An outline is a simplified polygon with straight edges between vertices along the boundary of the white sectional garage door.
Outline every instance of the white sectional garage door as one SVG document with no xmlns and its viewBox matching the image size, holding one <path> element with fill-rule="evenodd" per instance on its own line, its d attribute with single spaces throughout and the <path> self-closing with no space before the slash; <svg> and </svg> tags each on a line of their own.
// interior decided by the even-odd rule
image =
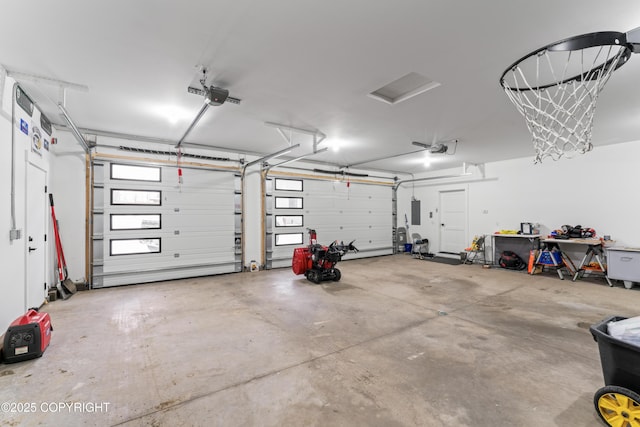
<svg viewBox="0 0 640 427">
<path fill-rule="evenodd" d="M 197 169 L 184 170 L 184 182 L 179 185 L 175 167 L 104 161 L 94 162 L 94 194 L 92 286 L 97 288 L 241 271 L 240 234 L 240 178 L 232 172 Z"/>
<path fill-rule="evenodd" d="M 349 186 L 343 181 L 338 182 L 326 180 L 283 178 L 273 176 L 267 180 L 266 193 L 266 268 L 290 267 L 294 248 L 308 245 L 308 237 L 307 228 L 316 229 L 318 243 L 328 245 L 335 240 L 347 242 L 355 240 L 354 244 L 361 252 L 347 254 L 344 259 L 350 259 L 393 254 L 392 221 L 392 186 L 369 184 L 351 182 Z"/>
</svg>

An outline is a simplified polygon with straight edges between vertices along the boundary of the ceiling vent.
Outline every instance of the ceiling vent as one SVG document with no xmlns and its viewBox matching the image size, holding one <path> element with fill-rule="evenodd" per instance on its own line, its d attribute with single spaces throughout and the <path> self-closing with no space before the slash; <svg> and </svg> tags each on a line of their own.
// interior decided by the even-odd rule
<svg viewBox="0 0 640 427">
<path fill-rule="evenodd" d="M 372 98 L 388 104 L 394 105 L 423 93 L 436 87 L 440 86 L 440 83 L 434 81 L 418 73 L 412 72 L 368 94 Z"/>
</svg>

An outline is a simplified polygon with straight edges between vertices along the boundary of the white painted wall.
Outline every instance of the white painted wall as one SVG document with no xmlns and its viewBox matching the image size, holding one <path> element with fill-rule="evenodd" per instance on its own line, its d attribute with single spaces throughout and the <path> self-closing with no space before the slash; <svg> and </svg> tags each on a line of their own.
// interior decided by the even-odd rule
<svg viewBox="0 0 640 427">
<path fill-rule="evenodd" d="M 50 185 L 50 167 L 51 153 L 43 147 L 39 155 L 31 151 L 31 132 L 35 123 L 39 127 L 40 113 L 36 110 L 31 118 L 16 105 L 15 112 L 16 119 L 12 122 L 12 104 L 14 80 L 7 77 L 3 91 L 0 118 L 0 185 L 0 192 L 3 202 L 0 208 L 0 222 L 2 229 L 0 244 L 0 267 L 6 276 L 0 282 L 0 335 L 10 323 L 27 309 L 26 293 L 27 243 L 26 205 L 26 182 L 27 164 L 30 162 L 46 172 L 47 185 Z M 15 228 L 21 232 L 21 239 L 10 240 L 11 220 L 11 163 L 12 155 L 14 159 L 15 195 Z M 53 283 L 54 273 L 51 259 L 54 249 L 53 234 L 49 228 L 46 232 L 48 236 L 49 247 L 43 249 L 47 252 L 47 263 L 45 267 L 47 286 Z M 25 120 L 29 127 L 29 137 L 20 131 L 20 117 Z M 15 150 L 12 154 L 12 126 L 15 126 Z M 43 288 L 42 300 L 44 303 L 46 292 Z M 50 139 L 43 131 L 42 137 Z M 49 210 L 45 214 L 50 217 Z"/>
<path fill-rule="evenodd" d="M 86 277 L 85 266 L 85 222 L 86 218 L 85 211 L 86 200 L 85 191 L 85 153 L 70 132 L 57 132 L 58 143 L 50 149 L 55 155 L 54 164 L 51 175 L 51 187 L 50 192 L 54 195 L 55 210 L 69 276 L 75 282 L 84 282 Z"/>
<path fill-rule="evenodd" d="M 11 209 L 10 205 L 11 191 L 11 93 L 13 82 L 7 79 L 2 100 L 2 112 L 8 115 L 9 119 L 3 114 L 0 118 L 0 170 L 0 192 L 3 202 L 0 206 L 0 224 L 2 224 L 2 232 L 0 242 L 0 256 L 1 268 L 5 273 L 5 279 L 0 281 L 0 322 L 1 334 L 11 322 L 20 314 L 24 307 L 25 293 L 24 248 L 25 239 L 10 241 L 9 232 L 11 228 Z M 23 224 L 17 222 L 18 226 L 24 228 Z M 24 166 L 21 174 L 24 176 Z M 19 217 L 24 219 L 24 214 Z"/>
<path fill-rule="evenodd" d="M 261 188 L 261 179 L 260 166 L 257 165 L 248 169 L 245 176 L 245 195 L 244 218 L 246 230 L 245 231 L 245 267 L 249 267 L 252 260 L 256 261 L 260 266 L 263 262 L 262 241 L 261 239 L 263 218 L 262 213 Z"/>
<path fill-rule="evenodd" d="M 570 159 L 562 159 L 556 162 L 549 160 L 535 166 L 532 157 L 485 164 L 486 175 L 483 180 L 476 168 L 470 167 L 473 177 L 435 180 L 401 185 L 398 191 L 399 226 L 404 226 L 404 213 L 410 217 L 410 202 L 412 195 L 421 200 L 422 214 L 422 225 L 410 227 L 409 233 L 417 232 L 432 242 L 433 247 L 438 248 L 438 191 L 457 188 L 466 188 L 468 196 L 468 237 L 469 245 L 474 235 L 491 234 L 500 229 L 519 229 L 521 222 L 540 223 L 543 236 L 565 224 L 594 228 L 599 236 L 610 235 L 617 245 L 640 247 L 640 228 L 635 226 L 640 206 L 639 180 L 637 173 L 640 162 L 640 141 L 593 148 L 592 152 Z M 420 175 L 423 177 L 462 173 L 460 169 Z M 434 219 L 428 219 L 429 210 L 434 212 Z"/>
</svg>

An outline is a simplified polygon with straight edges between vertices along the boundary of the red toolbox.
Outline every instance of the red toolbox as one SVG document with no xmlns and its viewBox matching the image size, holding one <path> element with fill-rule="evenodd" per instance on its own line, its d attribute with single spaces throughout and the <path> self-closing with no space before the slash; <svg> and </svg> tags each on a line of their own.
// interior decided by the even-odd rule
<svg viewBox="0 0 640 427">
<path fill-rule="evenodd" d="M 26 313 L 12 322 L 4 336 L 3 349 L 3 361 L 6 363 L 18 362 L 39 357 L 43 354 L 50 342 L 51 338 L 52 324 L 48 313 L 41 313 L 36 309 L 29 309 Z"/>
</svg>

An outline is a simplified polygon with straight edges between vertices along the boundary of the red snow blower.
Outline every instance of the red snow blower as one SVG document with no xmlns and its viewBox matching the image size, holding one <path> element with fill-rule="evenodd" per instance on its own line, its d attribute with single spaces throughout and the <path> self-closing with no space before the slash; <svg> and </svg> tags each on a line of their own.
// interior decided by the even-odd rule
<svg viewBox="0 0 640 427">
<path fill-rule="evenodd" d="M 297 275 L 304 274 L 307 279 L 316 284 L 330 280 L 335 281 L 339 281 L 341 277 L 341 271 L 334 267 L 348 251 L 358 252 L 358 249 L 353 245 L 353 241 L 348 244 L 333 242 L 328 246 L 317 244 L 317 235 L 315 230 L 308 229 L 310 240 L 308 247 L 294 249 L 292 264 L 292 270 Z"/>
</svg>

